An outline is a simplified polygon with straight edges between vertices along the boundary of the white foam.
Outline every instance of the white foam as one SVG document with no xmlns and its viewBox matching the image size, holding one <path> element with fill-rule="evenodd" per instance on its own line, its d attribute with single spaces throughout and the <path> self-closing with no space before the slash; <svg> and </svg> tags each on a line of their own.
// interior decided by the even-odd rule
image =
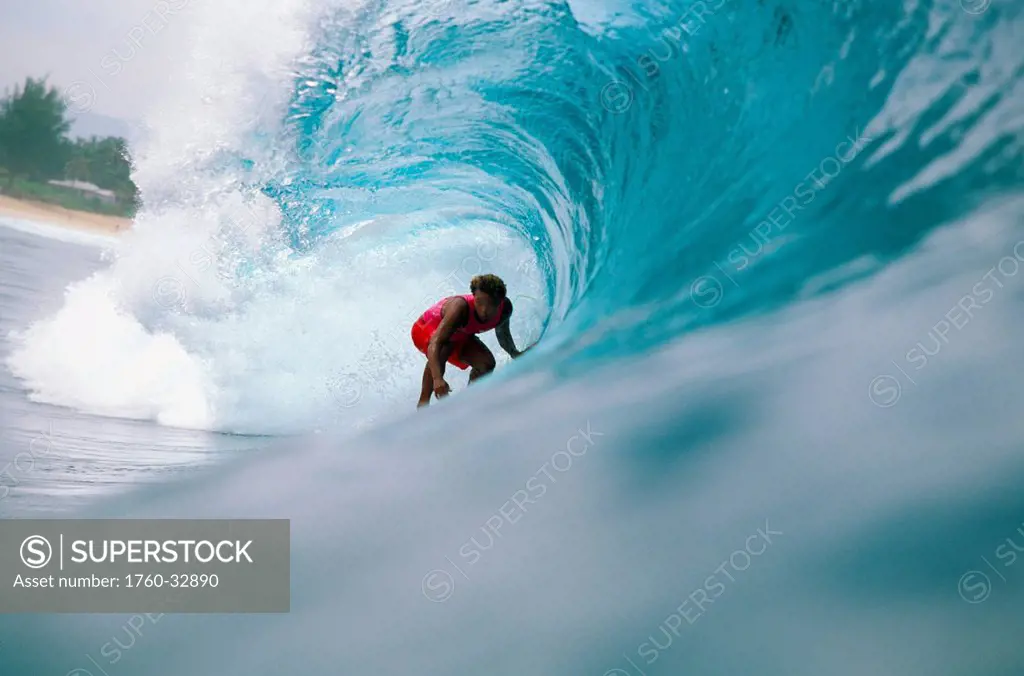
<svg viewBox="0 0 1024 676">
<path fill-rule="evenodd" d="M 115 280 L 107 273 L 100 273 L 85 281 L 74 284 L 68 289 L 64 306 L 56 315 L 12 336 L 18 346 L 9 358 L 8 365 L 14 374 L 24 379 L 35 400 L 70 406 L 93 413 L 155 420 L 163 424 L 196 427 L 208 427 L 214 420 L 208 379 L 197 361 L 189 355 L 172 334 L 148 331 L 132 316 L 119 310 L 113 301 Z"/>
</svg>

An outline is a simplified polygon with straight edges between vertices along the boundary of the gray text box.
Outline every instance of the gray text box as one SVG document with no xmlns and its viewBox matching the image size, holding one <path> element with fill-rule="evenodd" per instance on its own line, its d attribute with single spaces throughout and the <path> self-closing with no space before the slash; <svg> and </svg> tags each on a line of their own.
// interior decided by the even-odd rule
<svg viewBox="0 0 1024 676">
<path fill-rule="evenodd" d="M 169 613 L 257 613 L 290 611 L 290 521 L 284 520 L 28 520 L 0 520 L 0 613 L 125 613 L 130 612 Z"/>
</svg>

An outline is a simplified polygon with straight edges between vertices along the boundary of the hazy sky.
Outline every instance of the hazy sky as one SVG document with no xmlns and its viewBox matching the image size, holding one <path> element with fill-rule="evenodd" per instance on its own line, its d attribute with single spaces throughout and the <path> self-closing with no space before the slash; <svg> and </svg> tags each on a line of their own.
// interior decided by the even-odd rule
<svg viewBox="0 0 1024 676">
<path fill-rule="evenodd" d="M 189 3 L 196 0 L 0 0 L 0 89 L 6 89 L 30 76 L 49 75 L 51 83 L 66 90 L 73 101 L 72 110 L 84 110 L 129 120 L 141 118 L 149 100 L 159 91 L 187 34 Z"/>
</svg>

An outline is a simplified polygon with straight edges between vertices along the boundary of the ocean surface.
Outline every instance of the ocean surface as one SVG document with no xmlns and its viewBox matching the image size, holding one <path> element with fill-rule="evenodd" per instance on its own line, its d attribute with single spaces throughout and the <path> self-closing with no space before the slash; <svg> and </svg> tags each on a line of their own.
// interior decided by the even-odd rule
<svg viewBox="0 0 1024 676">
<path fill-rule="evenodd" d="M 277 615 L 164 615 L 137 631 L 130 615 L 0 615 L 0 673 L 37 676 L 298 674 L 913 675 L 1016 676 L 1024 672 L 1024 382 L 1024 4 L 1017 0 L 795 3 L 775 0 L 625 3 L 492 1 L 378 2 L 228 0 L 188 6 L 172 17 L 189 28 L 132 156 L 143 205 L 133 231 L 114 241 L 0 219 L 0 516 L 283 518 L 291 519 L 291 612 Z M 423 360 L 409 341 L 409 324 L 424 308 L 486 270 L 504 277 L 515 305 L 513 337 L 538 347 L 513 364 L 499 350 L 497 372 L 466 391 L 464 374 L 448 372 L 454 395 L 415 411 Z"/>
</svg>

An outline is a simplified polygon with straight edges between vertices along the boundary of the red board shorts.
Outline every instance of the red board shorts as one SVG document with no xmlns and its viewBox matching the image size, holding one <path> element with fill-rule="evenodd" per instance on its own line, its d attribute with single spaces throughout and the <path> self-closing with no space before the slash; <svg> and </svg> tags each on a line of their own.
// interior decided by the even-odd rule
<svg viewBox="0 0 1024 676">
<path fill-rule="evenodd" d="M 412 325 L 411 335 L 413 343 L 418 350 L 425 355 L 427 354 L 427 348 L 431 337 L 439 325 L 417 321 Z M 456 333 L 450 341 L 453 348 L 447 360 L 448 363 L 462 370 L 465 370 L 471 366 L 460 359 L 460 353 L 465 340 L 458 340 L 459 333 Z"/>
</svg>

